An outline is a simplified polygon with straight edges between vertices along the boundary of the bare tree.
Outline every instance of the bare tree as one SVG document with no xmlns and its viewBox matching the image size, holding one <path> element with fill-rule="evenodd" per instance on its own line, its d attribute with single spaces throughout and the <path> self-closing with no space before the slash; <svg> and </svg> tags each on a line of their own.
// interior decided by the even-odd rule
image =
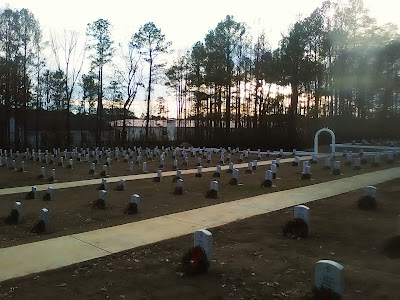
<svg viewBox="0 0 400 300">
<path fill-rule="evenodd" d="M 136 50 L 131 41 L 130 43 L 129 41 L 127 54 L 121 47 L 121 56 L 123 60 L 123 67 L 116 67 L 115 72 L 117 76 L 117 80 L 122 84 L 125 98 L 123 101 L 124 105 L 123 104 L 124 115 L 123 119 L 122 140 L 124 143 L 127 141 L 126 120 L 130 109 L 134 100 L 135 100 L 139 87 L 143 87 L 143 76 L 142 72 L 143 68 L 140 54 Z"/>
<path fill-rule="evenodd" d="M 66 143 L 68 147 L 71 146 L 70 121 L 70 116 L 71 100 L 79 78 L 82 68 L 85 56 L 86 41 L 80 45 L 79 34 L 75 31 L 64 30 L 62 34 L 51 33 L 50 44 L 58 70 L 64 72 L 65 76 L 64 84 L 66 100 Z"/>
</svg>

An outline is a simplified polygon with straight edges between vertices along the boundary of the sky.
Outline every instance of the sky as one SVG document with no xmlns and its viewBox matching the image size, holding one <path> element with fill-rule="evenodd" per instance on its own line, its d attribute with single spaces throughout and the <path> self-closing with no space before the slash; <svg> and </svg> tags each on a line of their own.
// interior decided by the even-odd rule
<svg viewBox="0 0 400 300">
<path fill-rule="evenodd" d="M 250 1 L 236 0 L 204 0 L 200 1 L 166 0 L 135 1 L 123 0 L 105 1 L 101 0 L 0 0 L 0 9 L 7 5 L 15 9 L 28 8 L 39 21 L 45 36 L 51 31 L 64 30 L 75 30 L 85 35 L 86 25 L 100 18 L 108 19 L 112 25 L 113 39 L 118 43 L 126 44 L 133 33 L 137 31 L 140 26 L 150 21 L 154 22 L 172 43 L 172 48 L 176 50 L 190 49 L 195 42 L 203 40 L 208 31 L 215 28 L 218 22 L 224 19 L 227 14 L 233 15 L 236 21 L 245 22 L 255 32 L 265 30 L 267 37 L 272 48 L 276 47 L 283 34 L 287 33 L 289 26 L 298 20 L 308 16 L 311 12 L 322 4 L 323 0 L 254 0 Z M 364 0 L 365 5 L 370 11 L 370 15 L 376 18 L 379 25 L 390 21 L 400 26 L 400 18 L 398 14 L 400 3 L 394 0 Z M 140 110 L 144 107 L 144 103 L 137 103 L 135 109 Z"/>
</svg>

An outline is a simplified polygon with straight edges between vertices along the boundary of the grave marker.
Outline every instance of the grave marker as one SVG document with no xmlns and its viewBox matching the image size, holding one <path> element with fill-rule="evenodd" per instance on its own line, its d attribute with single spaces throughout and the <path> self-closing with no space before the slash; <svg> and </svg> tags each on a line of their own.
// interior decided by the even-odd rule
<svg viewBox="0 0 400 300">
<path fill-rule="evenodd" d="M 183 193 L 183 179 L 178 179 L 176 182 L 176 186 L 173 194 L 176 195 L 182 195 Z"/>
<path fill-rule="evenodd" d="M 106 177 L 108 176 L 108 166 L 107 165 L 103 165 L 103 171 L 101 172 L 101 176 Z"/>
<path fill-rule="evenodd" d="M 231 185 L 238 185 L 239 181 L 239 169 L 235 168 L 233 171 L 233 175 L 232 178 L 229 183 Z"/>
<path fill-rule="evenodd" d="M 265 187 L 272 187 L 273 173 L 271 170 L 267 170 L 266 172 L 265 170 L 265 173 L 263 185 Z"/>
<path fill-rule="evenodd" d="M 325 158 L 324 164 L 324 168 L 322 169 L 326 170 L 330 170 L 331 168 L 331 158 L 327 157 L 329 158 Z"/>
<path fill-rule="evenodd" d="M 316 263 L 315 270 L 315 276 L 314 283 L 316 288 L 320 290 L 329 290 L 333 292 L 339 296 L 339 297 L 343 297 L 344 291 L 344 280 L 343 275 L 344 267 L 338 263 L 334 261 L 330 260 L 321 260 Z"/>
<path fill-rule="evenodd" d="M 43 208 L 42 210 L 41 208 L 40 215 L 40 220 L 44 222 L 45 226 L 45 230 L 46 228 L 48 231 L 49 221 L 49 212 L 47 208 Z"/>
<path fill-rule="evenodd" d="M 140 201 L 141 199 L 139 195 L 137 194 L 133 194 L 131 197 L 131 203 L 132 203 L 136 204 L 138 211 L 139 209 Z"/>
<path fill-rule="evenodd" d="M 160 169 L 158 170 L 157 171 L 157 175 L 154 179 L 155 182 L 162 182 L 162 170 Z"/>
<path fill-rule="evenodd" d="M 219 165 L 216 166 L 216 171 L 214 172 L 213 177 L 220 177 L 221 175 L 221 166 Z"/>
<path fill-rule="evenodd" d="M 204 230 L 197 230 L 194 234 L 194 247 L 199 246 L 203 249 L 207 256 L 208 261 L 211 263 L 212 259 L 212 234 L 210 231 L 206 230 L 202 229 Z"/>
<path fill-rule="evenodd" d="M 247 171 L 246 169 L 245 173 L 250 173 L 248 174 L 253 173 L 253 163 L 252 162 L 248 162 Z"/>
<path fill-rule="evenodd" d="M 293 163 L 292 161 L 292 166 L 296 167 L 299 166 L 299 156 L 295 156 L 294 159 Z"/>
<path fill-rule="evenodd" d="M 377 188 L 374 186 L 367 186 L 363 188 L 363 192 L 364 196 L 369 197 L 376 198 L 377 192 Z"/>
<path fill-rule="evenodd" d="M 20 223 L 22 219 L 22 206 L 21 202 L 18 201 L 14 203 L 13 209 L 17 211 L 18 213 L 18 221 L 16 222 Z"/>
<path fill-rule="evenodd" d="M 334 168 L 332 174 L 335 175 L 340 175 L 341 173 L 341 162 L 339 161 L 335 161 L 334 166 Z"/>
<path fill-rule="evenodd" d="M 46 201 L 52 201 L 53 199 L 53 191 L 54 191 L 52 187 L 51 186 L 47 188 L 47 191 L 45 195 L 43 196 L 43 200 Z"/>
<path fill-rule="evenodd" d="M 307 225 L 309 229 L 310 226 L 310 208 L 304 205 L 298 205 L 294 207 L 294 216 L 295 220 L 297 218 L 302 219 Z"/>
<path fill-rule="evenodd" d="M 99 193 L 99 199 L 103 200 L 105 203 L 107 199 L 107 191 L 105 190 L 100 190 Z"/>
<path fill-rule="evenodd" d="M 198 166 L 197 168 L 197 172 L 195 176 L 198 177 L 202 177 L 202 166 Z"/>
<path fill-rule="evenodd" d="M 301 179 L 304 180 L 310 180 L 311 178 L 311 168 L 310 166 L 306 164 L 305 166 L 303 163 L 303 169 Z"/>
<path fill-rule="evenodd" d="M 273 179 L 276 179 L 277 177 L 277 168 L 276 164 L 272 163 L 274 164 L 271 164 L 270 170 L 272 171 L 273 175 Z"/>
</svg>

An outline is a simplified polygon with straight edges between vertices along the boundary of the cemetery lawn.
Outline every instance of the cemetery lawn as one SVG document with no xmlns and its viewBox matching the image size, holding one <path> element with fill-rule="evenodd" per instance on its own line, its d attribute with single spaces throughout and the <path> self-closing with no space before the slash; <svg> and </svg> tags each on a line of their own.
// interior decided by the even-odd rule
<svg viewBox="0 0 400 300">
<path fill-rule="evenodd" d="M 301 180 L 301 167 L 294 167 L 289 163 L 281 164 L 278 170 L 278 179 L 273 180 L 274 186 L 270 188 L 260 186 L 264 179 L 264 173 L 270 166 L 259 166 L 253 174 L 245 174 L 245 169 L 240 170 L 239 186 L 232 186 L 228 184 L 233 175 L 223 170 L 221 178 L 216 178 L 219 182 L 219 194 L 218 199 L 205 198 L 205 193 L 209 190 L 213 172 L 203 173 L 203 177 L 197 179 L 194 174 L 183 175 L 184 183 L 184 194 L 180 196 L 173 195 L 173 191 L 176 184 L 172 182 L 173 176 L 164 177 L 162 183 L 157 183 L 150 179 L 126 181 L 126 191 L 113 191 L 118 183 L 108 183 L 106 209 L 93 209 L 90 203 L 98 199 L 99 191 L 96 189 L 101 182 L 99 178 L 99 184 L 73 188 L 54 190 L 54 201 L 41 201 L 46 191 L 38 192 L 37 199 L 25 200 L 26 194 L 1 195 L 0 208 L 0 248 L 72 234 L 118 225 L 169 214 L 231 201 L 267 193 L 279 191 L 341 178 L 366 172 L 370 172 L 399 165 L 398 161 L 392 165 L 383 164 L 379 167 L 372 167 L 370 163 L 363 165 L 363 170 L 357 171 L 350 167 L 344 166 L 344 161 L 342 157 L 342 175 L 338 176 L 332 175 L 332 171 L 323 170 L 323 159 L 319 160 L 318 164 L 311 164 L 312 180 Z M 30 233 L 39 217 L 39 213 L 42 208 L 47 208 L 49 212 L 50 227 L 45 234 L 38 235 Z M 14 201 L 21 201 L 23 220 L 19 225 L 5 225 L 3 220 L 10 214 Z M 140 194 L 141 202 L 138 215 L 129 215 L 123 214 L 132 194 Z"/>
<path fill-rule="evenodd" d="M 378 203 L 379 207 L 377 211 L 362 211 L 357 208 L 356 203 L 360 195 L 360 190 L 306 204 L 311 208 L 311 226 L 309 238 L 300 240 L 282 237 L 281 226 L 293 217 L 293 209 L 289 208 L 239 221 L 215 228 L 208 228 L 213 234 L 213 261 L 208 274 L 194 277 L 187 277 L 176 271 L 182 256 L 193 243 L 192 234 L 55 270 L 34 274 L 0 283 L 0 297 L 10 297 L 16 299 L 229 299 L 303 299 L 312 286 L 314 279 L 314 265 L 320 259 L 330 259 L 344 265 L 345 299 L 400 299 L 400 291 L 398 287 L 400 280 L 400 259 L 388 259 L 382 252 L 383 244 L 396 233 L 398 213 L 400 209 L 400 179 L 378 185 Z"/>
</svg>

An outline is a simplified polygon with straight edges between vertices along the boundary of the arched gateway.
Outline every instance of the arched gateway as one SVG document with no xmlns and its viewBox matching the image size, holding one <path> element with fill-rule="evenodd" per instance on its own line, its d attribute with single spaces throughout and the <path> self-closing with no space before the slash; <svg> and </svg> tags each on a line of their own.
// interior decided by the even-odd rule
<svg viewBox="0 0 400 300">
<path fill-rule="evenodd" d="M 324 132 L 328 132 L 331 136 L 331 145 L 330 150 L 331 148 L 331 153 L 335 154 L 335 135 L 333 131 L 331 129 L 327 128 L 323 128 L 319 130 L 318 130 L 315 135 L 314 140 L 314 153 L 317 154 L 318 154 L 318 138 L 320 133 L 326 131 Z"/>
</svg>

